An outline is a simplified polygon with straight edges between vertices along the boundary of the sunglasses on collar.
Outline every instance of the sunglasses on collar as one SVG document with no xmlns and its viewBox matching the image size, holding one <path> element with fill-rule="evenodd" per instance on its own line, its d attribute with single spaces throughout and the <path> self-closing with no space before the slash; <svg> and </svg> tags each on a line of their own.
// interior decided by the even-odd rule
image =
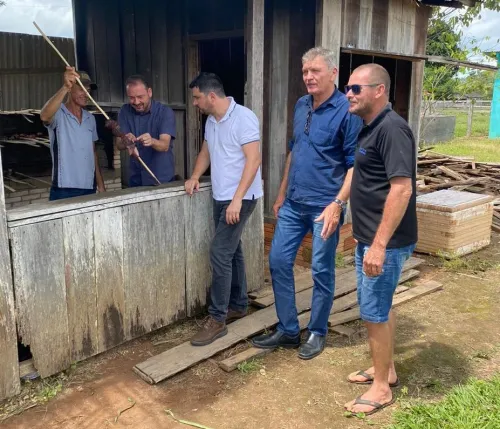
<svg viewBox="0 0 500 429">
<path fill-rule="evenodd" d="M 361 93 L 362 89 L 362 87 L 375 87 L 379 85 L 381 85 L 381 83 L 377 83 L 375 84 L 359 84 L 347 85 L 344 87 L 346 96 L 349 91 L 352 91 L 353 95 L 358 95 Z"/>
</svg>

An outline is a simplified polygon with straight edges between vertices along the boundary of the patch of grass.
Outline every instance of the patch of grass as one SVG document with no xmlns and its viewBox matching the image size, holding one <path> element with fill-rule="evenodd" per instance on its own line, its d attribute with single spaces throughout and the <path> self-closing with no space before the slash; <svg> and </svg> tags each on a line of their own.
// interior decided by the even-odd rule
<svg viewBox="0 0 500 429">
<path fill-rule="evenodd" d="M 345 262 L 344 255 L 340 253 L 336 253 L 335 264 L 336 268 L 345 268 L 346 264 Z"/>
<path fill-rule="evenodd" d="M 444 154 L 454 156 L 470 157 L 479 162 L 500 162 L 500 139 L 491 140 L 486 137 L 460 137 L 447 142 L 441 143 L 437 145 L 433 145 L 435 151 Z"/>
<path fill-rule="evenodd" d="M 473 111 L 472 124 L 472 137 L 488 136 L 489 132 L 490 118 L 490 111 L 478 110 Z M 465 137 L 467 132 L 468 112 L 466 111 L 448 110 L 444 110 L 443 113 L 447 115 L 456 116 L 455 137 Z"/>
<path fill-rule="evenodd" d="M 500 373 L 488 381 L 472 379 L 465 385 L 456 387 L 441 401 L 437 403 L 417 403 L 404 410 L 399 410 L 394 413 L 393 418 L 394 423 L 387 427 L 390 429 L 429 429 L 433 428 L 450 429 L 470 429 L 474 428 L 489 429 L 498 429 L 500 425 L 499 419 L 500 411 Z"/>
<path fill-rule="evenodd" d="M 50 379 L 42 381 L 42 386 L 40 390 L 37 395 L 38 399 L 43 402 L 46 402 L 53 398 L 62 391 L 63 386 L 61 380 L 57 379 Z"/>
<path fill-rule="evenodd" d="M 476 256 L 464 257 L 454 256 L 456 255 L 447 256 L 441 253 L 438 253 L 438 257 L 440 258 L 442 266 L 448 271 L 452 272 L 467 271 L 476 273 L 483 272 L 495 267 L 495 264 L 490 261 Z"/>
<path fill-rule="evenodd" d="M 245 361 L 241 363 L 237 366 L 238 371 L 239 371 L 244 374 L 247 374 L 258 371 L 263 367 L 262 362 L 262 361 L 258 359 L 254 359 L 254 360 Z"/>
</svg>

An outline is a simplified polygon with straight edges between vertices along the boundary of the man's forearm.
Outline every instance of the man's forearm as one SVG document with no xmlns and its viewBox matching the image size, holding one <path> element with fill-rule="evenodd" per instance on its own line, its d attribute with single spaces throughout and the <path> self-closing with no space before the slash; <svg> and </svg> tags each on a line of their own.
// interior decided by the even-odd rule
<svg viewBox="0 0 500 429">
<path fill-rule="evenodd" d="M 285 168 L 282 180 L 280 186 L 279 190 L 279 194 L 284 196 L 286 193 L 288 185 L 288 179 L 291 162 L 292 152 L 290 152 L 287 157 L 285 165 Z"/>
<path fill-rule="evenodd" d="M 68 89 L 63 86 L 58 90 L 54 96 L 49 99 L 42 109 L 40 113 L 40 119 L 44 122 L 48 123 L 52 121 L 53 118 L 61 106 L 64 99 L 68 93 Z"/>
<path fill-rule="evenodd" d="M 165 152 L 169 150 L 170 146 L 170 139 L 167 140 L 169 141 L 162 139 L 153 139 L 153 142 L 152 147 L 157 151 L 161 152 Z"/>
<path fill-rule="evenodd" d="M 240 182 L 234 196 L 235 199 L 243 199 L 254 180 L 258 170 L 261 164 L 261 158 L 260 158 L 248 159 L 247 158 L 244 168 Z"/>
<path fill-rule="evenodd" d="M 205 172 L 208 168 L 210 164 L 210 157 L 206 143 L 204 143 L 200 152 L 196 160 L 195 166 L 192 174 L 190 178 L 198 180 Z"/>
<path fill-rule="evenodd" d="M 399 225 L 406 211 L 411 195 L 411 188 L 408 192 L 408 189 L 401 186 L 396 187 L 392 186 L 390 190 L 385 203 L 382 219 L 373 242 L 373 245 L 381 246 L 385 248 Z"/>
<path fill-rule="evenodd" d="M 342 201 L 347 202 L 350 196 L 351 183 L 352 183 L 353 168 L 351 167 L 347 172 L 343 185 L 336 198 Z"/>
</svg>

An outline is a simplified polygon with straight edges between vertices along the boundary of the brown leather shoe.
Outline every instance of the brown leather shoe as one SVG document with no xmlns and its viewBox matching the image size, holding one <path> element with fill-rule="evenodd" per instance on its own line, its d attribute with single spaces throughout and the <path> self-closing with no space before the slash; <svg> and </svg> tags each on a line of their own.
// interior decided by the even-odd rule
<svg viewBox="0 0 500 429">
<path fill-rule="evenodd" d="M 192 337 L 190 341 L 193 346 L 202 346 L 210 344 L 217 339 L 226 335 L 228 331 L 225 322 L 218 322 L 209 315 L 199 332 Z"/>
<path fill-rule="evenodd" d="M 238 311 L 230 309 L 229 308 L 226 318 L 226 324 L 227 324 L 242 318 L 246 316 L 246 311 Z"/>
</svg>

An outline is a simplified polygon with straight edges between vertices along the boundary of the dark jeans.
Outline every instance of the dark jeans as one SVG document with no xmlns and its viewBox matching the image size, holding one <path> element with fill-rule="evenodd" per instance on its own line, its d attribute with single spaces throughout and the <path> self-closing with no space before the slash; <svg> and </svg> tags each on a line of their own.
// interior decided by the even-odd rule
<svg viewBox="0 0 500 429">
<path fill-rule="evenodd" d="M 257 200 L 243 200 L 239 223 L 232 225 L 226 223 L 226 210 L 232 201 L 217 201 L 213 200 L 213 214 L 215 225 L 215 235 L 211 245 L 210 256 L 212 271 L 212 283 L 210 292 L 211 300 L 208 310 L 211 316 L 220 323 L 226 319 L 228 308 L 238 311 L 244 311 L 247 307 L 247 287 L 244 260 L 241 237 L 245 224 L 255 208 Z"/>
<path fill-rule="evenodd" d="M 90 195 L 96 193 L 96 189 L 90 189 L 68 188 L 61 188 L 52 186 L 50 190 L 49 201 L 53 201 L 63 199 L 81 196 Z"/>
</svg>

